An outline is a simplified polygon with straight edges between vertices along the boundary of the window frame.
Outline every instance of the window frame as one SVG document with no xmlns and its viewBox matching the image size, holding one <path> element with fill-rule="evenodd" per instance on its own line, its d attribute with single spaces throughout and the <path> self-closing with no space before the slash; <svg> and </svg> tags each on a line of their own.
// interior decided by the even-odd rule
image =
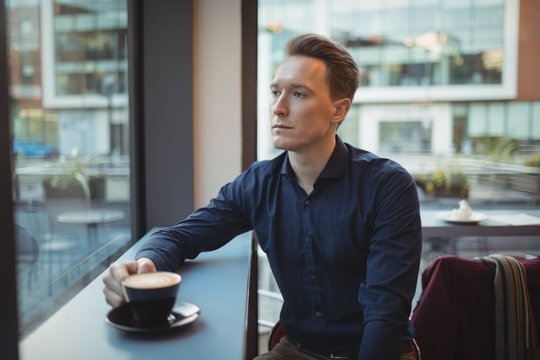
<svg viewBox="0 0 540 360">
<path fill-rule="evenodd" d="M 181 2 L 170 0 L 156 2 L 128 1 L 128 45 L 129 81 L 130 165 L 131 222 L 132 241 L 129 246 L 153 227 L 172 223 L 192 212 L 194 203 L 193 134 L 193 96 L 192 92 L 193 62 L 193 1 Z M 0 325 L 2 353 L 9 359 L 17 359 L 19 339 L 17 301 L 17 281 L 12 193 L 11 121 L 1 121 L 0 126 L 0 213 L 5 241 L 0 241 L 1 254 L 0 269 L 6 280 L 3 287 L 4 294 L 0 299 L 1 320 Z M 0 28 L 0 118 L 10 119 L 9 78 L 6 0 L 0 0 L 0 24 L 6 24 Z M 168 38 L 172 41 L 151 41 L 157 38 Z M 170 94 L 181 94 L 171 102 Z M 153 91 L 143 91 L 147 86 L 151 86 Z M 163 184 L 164 175 L 171 180 Z M 164 154 L 163 148 L 168 149 L 168 154 Z M 177 114 L 171 117 L 166 114 Z"/>
<path fill-rule="evenodd" d="M 0 121 L 0 217 L 2 221 L 2 227 L 3 239 L 0 243 L 0 252 L 2 256 L 0 263 L 0 272 L 4 277 L 3 294 L 0 298 L 0 335 L 0 346 L 3 355 L 8 359 L 18 359 L 18 326 L 17 283 L 14 232 L 12 189 L 11 131 L 11 121 Z M 0 119 L 10 119 L 9 94 L 9 81 L 7 41 L 7 26 L 0 26 Z M 0 0 L 0 24 L 7 24 L 6 4 L 4 0 Z"/>
</svg>

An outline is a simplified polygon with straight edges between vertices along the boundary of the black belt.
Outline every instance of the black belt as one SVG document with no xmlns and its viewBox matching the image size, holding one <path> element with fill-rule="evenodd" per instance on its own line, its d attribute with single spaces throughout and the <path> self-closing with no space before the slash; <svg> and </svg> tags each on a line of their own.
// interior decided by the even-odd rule
<svg viewBox="0 0 540 360">
<path fill-rule="evenodd" d="M 311 352 L 326 357 L 330 359 L 341 359 L 354 360 L 358 359 L 358 349 L 347 349 L 335 351 L 328 353 L 317 351 L 306 347 L 288 336 L 286 336 L 287 340 L 300 350 Z M 412 353 L 418 356 L 419 354 L 419 350 L 415 341 L 412 339 L 404 342 L 401 351 L 402 354 L 408 353 Z"/>
<path fill-rule="evenodd" d="M 314 353 L 321 356 L 332 359 L 354 360 L 358 359 L 358 355 L 359 349 L 344 349 L 331 352 L 323 352 L 309 348 L 296 341 L 288 336 L 285 338 L 291 343 L 298 349 L 304 351 Z"/>
<path fill-rule="evenodd" d="M 358 350 L 341 350 L 343 351 L 333 352 L 328 355 L 327 356 L 331 359 L 343 359 L 354 360 L 358 359 Z"/>
</svg>

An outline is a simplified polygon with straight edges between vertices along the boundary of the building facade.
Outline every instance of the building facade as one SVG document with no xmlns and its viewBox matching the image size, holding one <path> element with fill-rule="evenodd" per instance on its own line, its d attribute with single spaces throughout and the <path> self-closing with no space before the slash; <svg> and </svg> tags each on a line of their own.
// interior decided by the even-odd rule
<svg viewBox="0 0 540 360">
<path fill-rule="evenodd" d="M 328 36 L 342 44 L 351 52 L 361 69 L 361 82 L 350 114 L 340 129 L 340 134 L 347 142 L 383 156 L 395 158 L 419 178 L 450 164 L 471 176 L 479 190 L 479 173 L 500 173 L 502 167 L 517 172 L 538 173 L 537 168 L 526 166 L 540 151 L 540 74 L 538 63 L 540 28 L 533 14 L 540 14 L 540 4 L 533 0 L 399 0 L 374 2 L 363 0 L 339 1 L 315 0 L 291 1 L 261 0 L 259 14 L 259 98 L 261 102 L 259 109 L 259 155 L 266 158 L 275 154 L 268 136 L 268 113 L 265 101 L 269 99 L 269 91 L 261 84 L 269 83 L 275 68 L 282 59 L 282 50 L 286 41 L 296 33 L 313 32 Z M 538 195 L 538 185 L 536 180 L 530 184 L 528 192 Z"/>
<path fill-rule="evenodd" d="M 13 101 L 13 125 L 15 138 L 33 138 L 40 142 L 57 146 L 61 155 L 68 155 L 74 152 L 87 156 L 128 154 L 127 46 L 127 5 L 125 0 L 87 2 L 78 0 L 11 0 L 8 5 L 9 11 L 10 32 L 11 90 Z"/>
</svg>

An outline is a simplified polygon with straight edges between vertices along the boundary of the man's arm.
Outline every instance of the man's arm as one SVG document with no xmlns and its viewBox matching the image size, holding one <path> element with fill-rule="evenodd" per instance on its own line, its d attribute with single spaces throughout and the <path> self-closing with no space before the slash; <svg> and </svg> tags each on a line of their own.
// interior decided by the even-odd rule
<svg viewBox="0 0 540 360">
<path fill-rule="evenodd" d="M 246 207 L 244 197 L 246 193 L 243 178 L 247 175 L 244 173 L 233 182 L 223 186 L 217 197 L 211 200 L 207 206 L 197 210 L 184 220 L 171 227 L 162 229 L 154 233 L 147 244 L 140 249 L 136 256 L 136 260 L 112 264 L 107 275 L 102 279 L 105 285 L 104 292 L 107 303 L 115 308 L 125 302 L 121 281 L 126 277 L 132 274 L 159 270 L 176 271 L 179 265 L 188 258 L 195 258 L 200 252 L 213 250 L 222 246 L 237 235 L 252 228 L 246 216 Z"/>
<path fill-rule="evenodd" d="M 364 329 L 359 355 L 361 359 L 399 359 L 403 340 L 407 332 L 412 299 L 415 292 L 421 253 L 421 224 L 416 186 L 411 176 L 405 170 L 392 172 L 377 188 L 373 235 L 369 245 L 366 280 L 360 285 L 359 300 L 364 312 Z"/>
<path fill-rule="evenodd" d="M 147 257 L 153 261 L 158 270 L 174 271 L 187 259 L 195 259 L 200 252 L 211 251 L 219 248 L 238 235 L 253 228 L 240 204 L 243 204 L 242 195 L 243 197 L 242 183 L 236 181 L 224 186 L 220 191 L 217 197 L 211 200 L 208 205 L 195 211 L 184 220 L 171 227 L 161 229 L 154 233 L 148 243 L 143 246 L 137 254 L 135 258 Z"/>
</svg>

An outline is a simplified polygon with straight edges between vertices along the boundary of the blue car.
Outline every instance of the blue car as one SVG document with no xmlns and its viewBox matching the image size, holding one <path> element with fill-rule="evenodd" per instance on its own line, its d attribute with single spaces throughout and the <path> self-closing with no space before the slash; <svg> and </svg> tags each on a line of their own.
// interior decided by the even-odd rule
<svg viewBox="0 0 540 360">
<path fill-rule="evenodd" d="M 53 145 L 45 144 L 34 138 L 21 138 L 13 140 L 13 155 L 14 157 L 39 158 L 57 158 L 59 153 L 57 148 Z"/>
</svg>

